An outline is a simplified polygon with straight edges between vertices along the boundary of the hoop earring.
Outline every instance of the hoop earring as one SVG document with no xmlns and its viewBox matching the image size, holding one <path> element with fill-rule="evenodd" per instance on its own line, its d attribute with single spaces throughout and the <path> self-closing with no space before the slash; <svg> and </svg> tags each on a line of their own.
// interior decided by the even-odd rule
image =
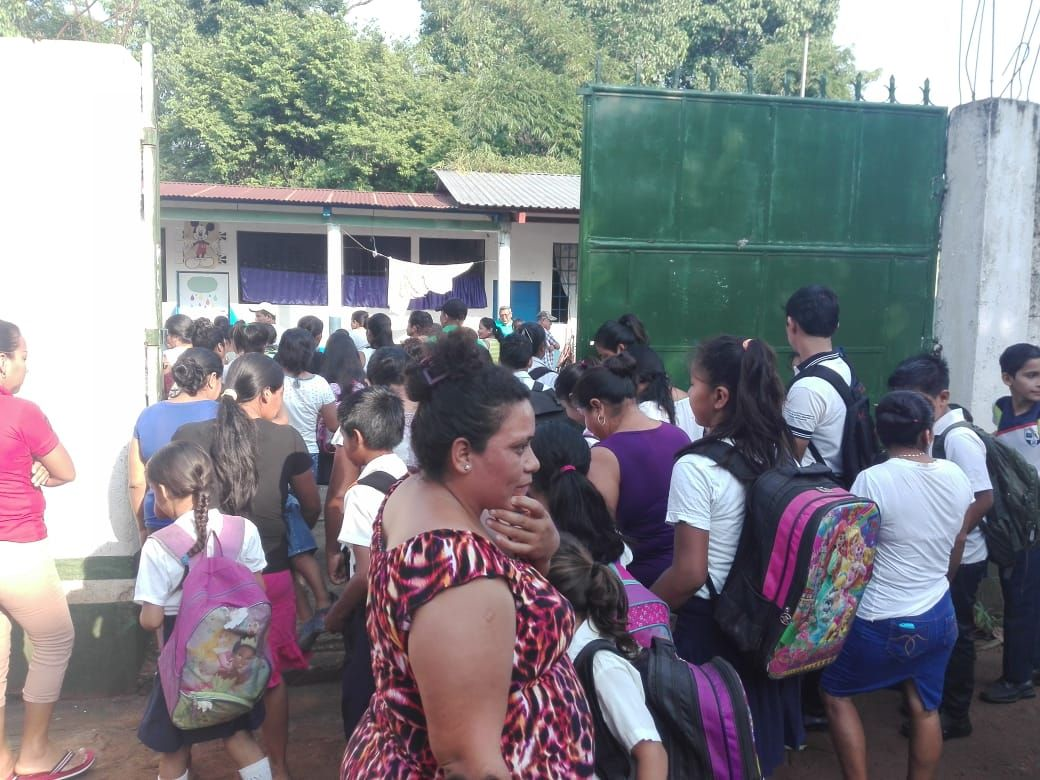
<svg viewBox="0 0 1040 780">
<path fill-rule="evenodd" d="M 605 416 L 601 414 L 597 417 L 597 421 L 600 426 L 601 426 L 605 425 Z"/>
</svg>

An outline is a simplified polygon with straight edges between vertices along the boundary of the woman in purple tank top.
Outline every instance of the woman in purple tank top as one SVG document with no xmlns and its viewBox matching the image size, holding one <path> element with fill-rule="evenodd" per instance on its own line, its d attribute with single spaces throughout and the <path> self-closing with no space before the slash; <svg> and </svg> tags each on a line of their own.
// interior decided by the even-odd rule
<svg viewBox="0 0 1040 780">
<path fill-rule="evenodd" d="M 651 419 L 640 411 L 636 399 L 636 361 L 622 353 L 585 372 L 574 389 L 572 396 L 585 416 L 587 428 L 601 440 L 593 449 L 589 478 L 600 492 L 633 553 L 633 559 L 628 568 L 632 575 L 648 588 L 671 563 L 674 533 L 665 520 L 672 467 L 676 453 L 690 443 L 687 434 L 677 427 Z"/>
</svg>

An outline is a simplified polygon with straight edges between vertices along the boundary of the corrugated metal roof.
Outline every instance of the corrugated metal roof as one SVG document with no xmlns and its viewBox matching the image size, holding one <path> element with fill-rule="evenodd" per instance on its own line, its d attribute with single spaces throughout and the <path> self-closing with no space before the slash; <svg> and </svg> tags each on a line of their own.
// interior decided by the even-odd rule
<svg viewBox="0 0 1040 780">
<path fill-rule="evenodd" d="M 580 176 L 551 174 L 508 174 L 436 170 L 435 172 L 443 186 L 461 206 L 471 207 L 569 211 L 577 212 L 580 207 Z"/>
<path fill-rule="evenodd" d="M 348 190 L 269 187 L 176 182 L 160 182 L 160 198 L 208 201 L 228 201 L 292 205 L 331 205 L 335 206 L 395 209 L 427 209 L 450 210 L 458 207 L 450 195 L 441 193 L 368 192 Z"/>
</svg>

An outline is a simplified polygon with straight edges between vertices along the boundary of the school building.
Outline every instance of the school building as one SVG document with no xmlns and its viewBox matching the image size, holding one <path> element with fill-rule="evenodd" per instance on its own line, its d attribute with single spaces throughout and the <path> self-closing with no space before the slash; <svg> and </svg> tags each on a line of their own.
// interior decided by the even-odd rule
<svg viewBox="0 0 1040 780">
<path fill-rule="evenodd" d="M 511 304 L 515 318 L 532 321 L 540 310 L 551 311 L 564 338 L 575 331 L 580 177 L 565 175 L 468 173 L 436 170 L 438 185 L 435 192 L 421 193 L 281 188 L 171 182 L 160 183 L 162 306 L 164 317 L 175 311 L 194 317 L 229 310 L 238 319 L 253 320 L 249 305 L 264 302 L 274 304 L 279 330 L 294 325 L 302 315 L 315 314 L 331 329 L 348 326 L 352 310 L 389 313 L 398 336 L 405 330 L 408 309 L 434 310 L 449 297 L 462 298 L 469 307 L 468 325 L 475 328 L 480 317 L 496 315 L 499 304 Z M 451 288 L 407 300 L 407 305 L 388 302 L 389 265 L 395 259 L 420 266 L 472 263 L 469 270 L 453 279 Z M 416 268 L 418 283 L 422 286 L 422 271 Z"/>
</svg>

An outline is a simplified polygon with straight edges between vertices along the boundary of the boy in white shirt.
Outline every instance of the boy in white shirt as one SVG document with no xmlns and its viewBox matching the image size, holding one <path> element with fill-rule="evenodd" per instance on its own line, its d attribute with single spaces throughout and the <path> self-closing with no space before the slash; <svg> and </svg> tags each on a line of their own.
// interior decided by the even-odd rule
<svg viewBox="0 0 1040 780">
<path fill-rule="evenodd" d="M 326 535 L 351 548 L 355 563 L 354 572 L 341 595 L 325 617 L 326 631 L 343 631 L 348 657 L 343 669 L 341 704 L 345 734 L 348 740 L 366 708 L 375 687 L 371 669 L 370 646 L 365 627 L 365 601 L 368 590 L 367 580 L 374 523 L 387 492 L 394 483 L 408 474 L 406 463 L 392 451 L 403 438 L 405 420 L 403 403 L 395 393 L 385 387 L 368 387 L 344 398 L 340 404 L 338 413 L 343 440 L 343 452 L 360 471 L 359 479 L 346 491 L 342 527 L 326 527 Z"/>
<path fill-rule="evenodd" d="M 935 413 L 933 455 L 947 459 L 958 465 L 968 478 L 974 498 L 965 515 L 963 525 L 955 543 L 950 562 L 950 590 L 958 625 L 958 635 L 945 675 L 943 698 L 940 710 L 943 740 L 965 737 L 972 733 L 969 711 L 974 689 L 974 606 L 979 586 L 986 573 L 987 563 L 986 543 L 979 524 L 993 505 L 993 489 L 986 463 L 985 444 L 966 422 L 962 408 L 950 408 L 949 369 L 945 360 L 935 355 L 924 354 L 903 360 L 888 379 L 889 390 L 914 390 L 931 400 Z"/>
</svg>

